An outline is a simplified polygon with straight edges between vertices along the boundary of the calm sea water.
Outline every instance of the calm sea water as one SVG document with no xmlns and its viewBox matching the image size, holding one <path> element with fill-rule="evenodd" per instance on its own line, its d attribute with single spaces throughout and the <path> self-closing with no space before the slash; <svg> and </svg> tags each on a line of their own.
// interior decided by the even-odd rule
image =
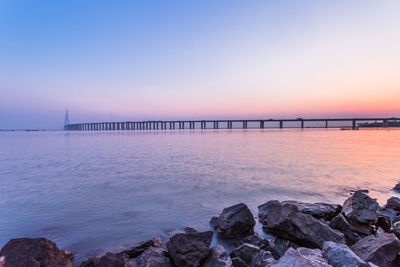
<svg viewBox="0 0 400 267">
<path fill-rule="evenodd" d="M 246 203 L 256 214 L 257 206 L 271 199 L 290 199 L 312 202 L 319 201 L 342 204 L 351 190 L 366 189 L 383 205 L 387 198 L 395 194 L 391 189 L 400 178 L 400 130 L 391 129 L 344 131 L 329 129 L 301 130 L 290 129 L 286 130 L 255 130 L 112 132 L 0 132 L 0 246 L 4 245 L 10 238 L 43 236 L 55 241 L 60 247 L 76 253 L 76 263 L 84 258 L 155 236 L 159 236 L 166 240 L 175 232 L 189 225 L 203 231 L 209 228 L 208 222 L 212 215 L 218 215 L 224 207 L 241 202 Z"/>
</svg>

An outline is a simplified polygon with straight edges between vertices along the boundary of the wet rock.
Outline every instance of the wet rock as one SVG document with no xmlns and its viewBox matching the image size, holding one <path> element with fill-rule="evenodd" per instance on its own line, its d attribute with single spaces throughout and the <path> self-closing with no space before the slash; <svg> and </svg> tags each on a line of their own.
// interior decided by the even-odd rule
<svg viewBox="0 0 400 267">
<path fill-rule="evenodd" d="M 275 260 L 271 253 L 251 244 L 245 243 L 235 249 L 230 253 L 230 257 L 232 258 L 233 266 L 246 266 L 259 267 L 263 267 L 267 264 L 275 262 Z"/>
<path fill-rule="evenodd" d="M 216 230 L 218 229 L 218 218 L 217 216 L 213 216 L 210 221 L 211 222 L 209 222 L 213 229 Z"/>
<path fill-rule="evenodd" d="M 112 253 L 106 253 L 106 254 L 99 258 L 93 257 L 85 261 L 80 264 L 80 267 L 127 267 L 129 266 L 128 257 L 127 255 L 122 255 L 118 256 Z"/>
<path fill-rule="evenodd" d="M 387 266 L 400 266 L 400 259 L 399 255 L 400 249 L 400 240 L 392 233 L 384 233 L 377 237 L 371 236 L 366 237 L 354 244 L 351 248 L 359 257 L 365 261 L 370 262 L 382 267 Z"/>
<path fill-rule="evenodd" d="M 169 240 L 166 245 L 171 258 L 176 265 L 184 267 L 187 266 L 199 266 L 201 262 L 205 260 L 209 253 L 209 248 L 212 240 L 213 232 L 211 231 L 204 232 L 188 233 L 177 234 L 173 236 Z"/>
<path fill-rule="evenodd" d="M 263 223 L 267 216 L 270 210 L 275 207 L 280 207 L 281 205 L 281 203 L 277 200 L 271 200 L 259 206 L 258 207 L 258 217 L 260 222 Z"/>
<path fill-rule="evenodd" d="M 296 249 L 290 248 L 287 250 L 285 254 L 281 257 L 277 263 L 270 265 L 272 267 L 286 267 L 290 266 L 297 267 L 332 267 L 328 263 L 326 259 L 322 255 L 321 250 L 317 249 L 312 249 L 301 247 Z"/>
<path fill-rule="evenodd" d="M 386 217 L 388 216 L 378 215 L 377 226 L 382 228 L 384 231 L 389 232 L 391 231 L 391 223 L 390 218 Z"/>
<path fill-rule="evenodd" d="M 195 228 L 189 227 L 185 227 L 184 229 L 185 233 L 197 233 L 197 230 L 193 229 Z"/>
<path fill-rule="evenodd" d="M 351 222 L 356 222 L 362 224 L 376 224 L 378 217 L 377 211 L 379 206 L 376 200 L 371 198 L 365 193 L 361 191 L 356 191 L 353 195 L 346 200 L 343 205 L 342 212 L 347 219 Z"/>
<path fill-rule="evenodd" d="M 228 238 L 233 238 L 242 236 L 249 233 L 252 233 L 255 225 L 255 221 L 253 215 L 246 205 L 242 203 L 235 205 L 224 209 L 218 219 L 218 233 L 222 236 Z"/>
<path fill-rule="evenodd" d="M 296 206 L 300 212 L 304 213 L 309 214 L 318 219 L 324 219 L 329 221 L 330 220 L 334 217 L 340 212 L 342 207 L 339 205 L 334 204 L 318 203 L 305 203 L 294 201 L 284 201 L 280 204 L 291 204 Z"/>
<path fill-rule="evenodd" d="M 400 238 L 400 222 L 396 222 L 393 226 L 392 230 L 395 235 L 399 238 Z"/>
<path fill-rule="evenodd" d="M 394 210 L 389 208 L 384 207 L 378 210 L 378 216 L 382 216 L 387 217 L 390 221 L 390 222 L 392 226 L 395 222 L 400 221 L 400 216 L 398 216 L 398 212 Z"/>
<path fill-rule="evenodd" d="M 4 246 L 0 252 L 0 257 L 4 255 L 4 267 L 9 267 L 41 266 L 47 266 L 68 267 L 72 266 L 73 253 L 59 249 L 55 243 L 45 238 L 15 238 L 17 239 L 12 239 Z"/>
<path fill-rule="evenodd" d="M 395 191 L 400 192 L 400 183 L 398 183 L 398 185 L 397 183 L 393 189 Z"/>
<path fill-rule="evenodd" d="M 299 212 L 296 206 L 288 204 L 283 205 L 277 205 L 271 208 L 264 221 L 264 225 L 263 229 L 265 229 L 271 233 L 282 238 L 290 240 L 302 245 L 313 248 L 322 248 L 324 241 L 333 241 L 339 243 L 345 243 L 344 235 L 340 232 L 331 228 L 326 224 L 316 219 L 310 215 Z"/>
<path fill-rule="evenodd" d="M 201 266 L 202 267 L 231 267 L 232 265 L 232 261 L 230 257 L 227 253 L 225 249 L 220 245 L 218 245 L 212 248 L 209 255 L 205 261 Z"/>
<path fill-rule="evenodd" d="M 155 237 L 151 239 L 146 241 L 141 242 L 138 244 L 128 249 L 121 252 L 117 253 L 117 257 L 118 256 L 125 254 L 128 255 L 129 258 L 134 258 L 138 256 L 151 247 L 162 247 L 162 242 L 160 238 L 159 237 Z"/>
<path fill-rule="evenodd" d="M 149 247 L 149 248 L 136 258 L 132 259 L 129 263 L 129 267 L 171 267 L 173 266 L 170 259 L 169 260 L 168 253 L 163 248 L 159 247 Z"/>
<path fill-rule="evenodd" d="M 278 259 L 284 255 L 287 250 L 291 247 L 295 249 L 299 247 L 300 246 L 295 243 L 290 241 L 279 237 L 276 237 L 271 241 L 269 246 L 265 249 L 271 252 L 275 259 Z"/>
<path fill-rule="evenodd" d="M 256 246 L 260 248 L 261 249 L 266 249 L 269 245 L 269 244 L 268 240 L 263 238 L 258 235 L 260 234 L 255 233 L 253 234 L 248 236 L 241 240 L 241 244 L 246 243 L 248 243 Z"/>
<path fill-rule="evenodd" d="M 360 258 L 347 246 L 343 244 L 339 244 L 329 241 L 324 243 L 322 255 L 327 259 L 328 263 L 334 267 L 339 267 L 343 266 L 350 267 L 370 267 L 370 265 Z"/>
<path fill-rule="evenodd" d="M 355 243 L 360 240 L 361 240 L 361 237 L 356 233 L 354 231 L 352 227 L 348 222 L 346 218 L 341 214 L 338 214 L 337 216 L 333 218 L 329 224 L 330 227 L 339 231 L 343 233 L 346 239 L 346 243 L 350 245 L 354 244 Z"/>
<path fill-rule="evenodd" d="M 396 211 L 400 211 L 400 198 L 396 197 L 392 197 L 388 199 L 386 205 L 385 204 L 384 208 L 391 209 Z"/>
<path fill-rule="evenodd" d="M 0 256 L 0 267 L 4 267 L 5 265 L 5 257 L 4 256 Z"/>
</svg>

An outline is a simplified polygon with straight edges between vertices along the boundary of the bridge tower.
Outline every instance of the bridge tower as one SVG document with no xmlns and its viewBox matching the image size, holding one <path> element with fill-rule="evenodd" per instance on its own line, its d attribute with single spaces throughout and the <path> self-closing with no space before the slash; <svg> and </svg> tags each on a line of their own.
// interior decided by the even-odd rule
<svg viewBox="0 0 400 267">
<path fill-rule="evenodd" d="M 66 109 L 65 117 L 64 124 L 64 130 L 66 130 L 68 124 L 70 124 L 68 112 L 68 109 Z"/>
</svg>

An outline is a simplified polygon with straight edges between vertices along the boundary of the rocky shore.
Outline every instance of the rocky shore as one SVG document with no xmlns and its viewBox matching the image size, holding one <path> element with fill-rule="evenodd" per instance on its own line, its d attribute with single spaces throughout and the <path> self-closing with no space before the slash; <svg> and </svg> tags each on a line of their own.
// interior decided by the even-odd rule
<svg viewBox="0 0 400 267">
<path fill-rule="evenodd" d="M 335 267 L 400 266 L 400 198 L 391 197 L 383 207 L 379 206 L 376 200 L 369 197 L 367 191 L 360 190 L 355 192 L 341 205 L 321 203 L 305 203 L 294 201 L 282 201 L 272 200 L 258 206 L 258 214 L 256 218 L 244 203 L 225 208 L 219 216 L 211 218 L 210 223 L 214 231 L 199 232 L 187 226 L 184 232 L 173 235 L 165 245 L 157 237 L 140 243 L 126 250 L 115 253 L 109 252 L 99 257 L 90 258 L 76 266 L 85 267 L 166 267 L 170 266 L 187 267 L 192 266 L 209 267 L 248 266 L 255 267 L 312 266 Z M 17 238 L 9 241 L 0 251 L 0 267 L 69 267 L 73 265 L 73 254 L 58 248 L 55 243 L 44 238 Z M 257 220 L 262 224 L 264 232 L 273 238 L 266 239 L 253 231 Z M 218 245 L 210 248 L 214 234 L 230 247 Z M 400 190 L 400 183 L 393 189 Z"/>
</svg>

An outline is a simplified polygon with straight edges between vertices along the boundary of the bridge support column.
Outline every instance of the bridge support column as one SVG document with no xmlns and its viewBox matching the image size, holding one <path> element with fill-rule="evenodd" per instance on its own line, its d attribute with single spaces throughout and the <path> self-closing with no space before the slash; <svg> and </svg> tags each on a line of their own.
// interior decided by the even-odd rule
<svg viewBox="0 0 400 267">
<path fill-rule="evenodd" d="M 260 121 L 259 124 L 260 122 L 260 129 L 264 129 L 264 121 Z"/>
<path fill-rule="evenodd" d="M 281 128 L 282 130 L 283 126 L 283 121 L 280 121 L 279 124 L 279 128 Z"/>
<path fill-rule="evenodd" d="M 356 120 L 352 120 L 352 128 L 355 129 L 356 129 Z"/>
<path fill-rule="evenodd" d="M 304 128 L 304 120 L 301 120 L 301 128 Z"/>
<path fill-rule="evenodd" d="M 325 128 L 328 128 L 328 120 L 326 120 L 325 123 Z"/>
<path fill-rule="evenodd" d="M 388 127 L 388 120 L 383 120 L 383 127 Z"/>
</svg>

